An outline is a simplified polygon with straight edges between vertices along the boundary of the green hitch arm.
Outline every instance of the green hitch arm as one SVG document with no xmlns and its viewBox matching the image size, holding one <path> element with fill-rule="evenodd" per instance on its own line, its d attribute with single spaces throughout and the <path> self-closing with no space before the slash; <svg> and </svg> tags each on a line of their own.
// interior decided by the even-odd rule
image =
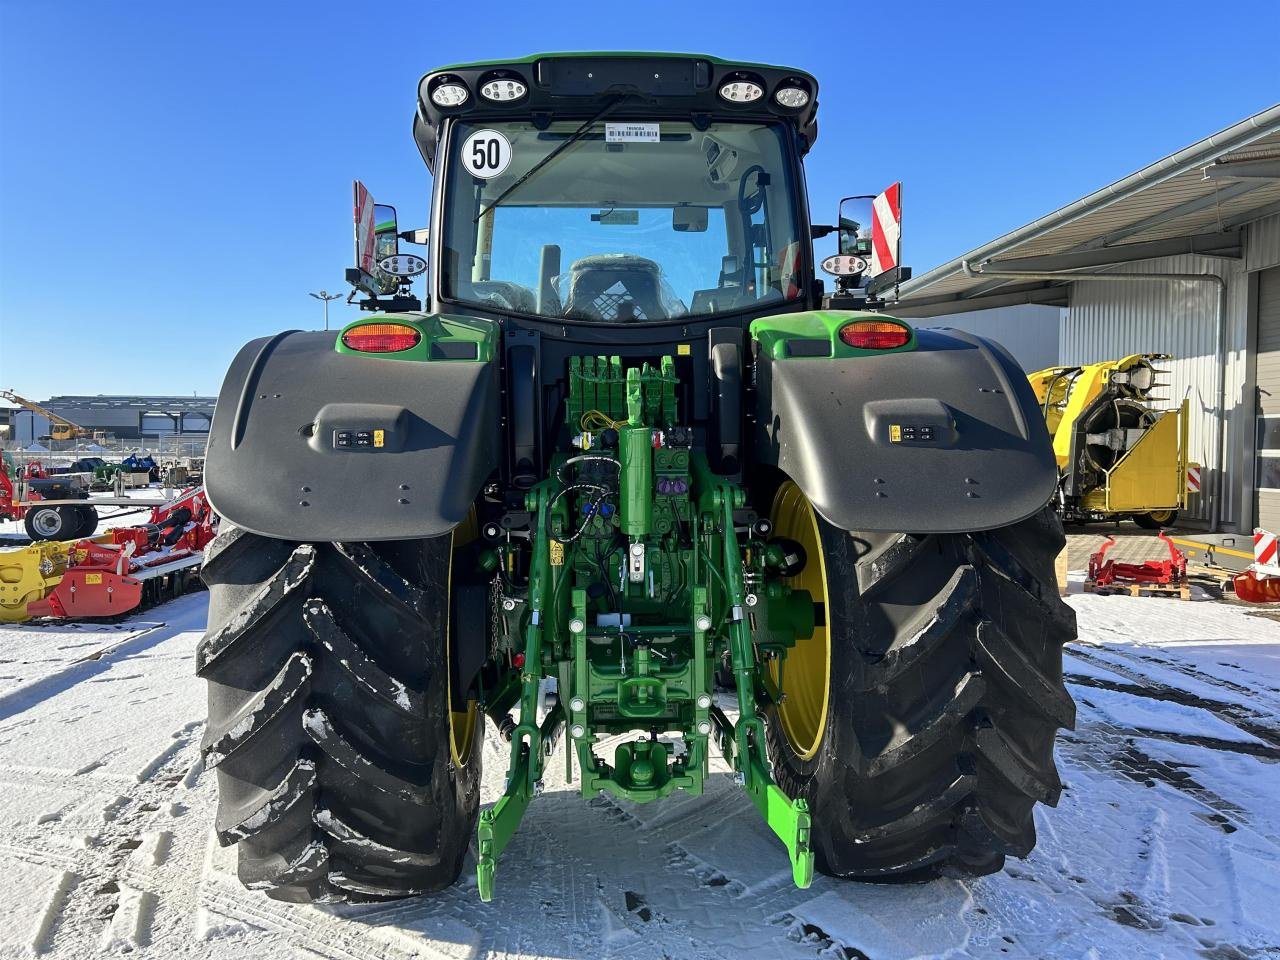
<svg viewBox="0 0 1280 960">
<path fill-rule="evenodd" d="M 731 656 L 737 689 L 740 717 L 735 729 L 735 754 L 733 762 L 753 803 L 770 828 L 784 844 L 792 866 L 793 882 L 803 890 L 812 884 L 814 856 L 810 846 L 811 820 L 806 800 L 789 798 L 772 779 L 765 751 L 765 733 L 763 721 L 757 712 L 754 698 L 757 663 L 745 614 L 746 593 L 741 572 L 741 554 L 734 528 L 734 497 L 739 491 L 730 485 L 719 483 L 717 491 L 723 529 L 724 574 L 731 613 L 729 623 Z"/>
<path fill-rule="evenodd" d="M 552 728 L 540 729 L 536 722 L 539 680 L 541 674 L 543 629 L 547 622 L 555 622 L 556 612 L 545 608 L 550 596 L 548 589 L 550 541 L 547 532 L 548 485 L 543 483 L 528 493 L 535 520 L 528 600 L 531 616 L 525 632 L 525 657 L 520 676 L 520 720 L 512 732 L 512 752 L 504 794 L 493 807 L 482 812 L 477 828 L 477 884 L 481 900 L 487 902 L 492 899 L 497 858 L 513 837 L 532 797 L 540 790 L 543 758 L 542 741 Z"/>
<path fill-rule="evenodd" d="M 529 746 L 521 742 L 517 747 L 518 758 L 509 769 L 507 790 L 494 806 L 481 813 L 477 829 L 477 885 L 480 898 L 484 903 L 493 899 L 497 858 L 510 842 L 528 806 L 533 791 L 528 786 L 527 774 L 530 766 Z"/>
</svg>

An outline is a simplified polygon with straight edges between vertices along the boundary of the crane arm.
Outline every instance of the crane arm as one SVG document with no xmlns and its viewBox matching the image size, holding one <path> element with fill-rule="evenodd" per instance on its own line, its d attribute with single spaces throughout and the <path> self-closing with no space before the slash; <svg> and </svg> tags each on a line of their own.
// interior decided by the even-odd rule
<svg viewBox="0 0 1280 960">
<path fill-rule="evenodd" d="M 51 422 L 68 428 L 79 433 L 88 433 L 85 429 L 66 418 L 52 411 L 9 390 L 0 390 L 0 396 L 14 403 L 50 420 Z"/>
</svg>

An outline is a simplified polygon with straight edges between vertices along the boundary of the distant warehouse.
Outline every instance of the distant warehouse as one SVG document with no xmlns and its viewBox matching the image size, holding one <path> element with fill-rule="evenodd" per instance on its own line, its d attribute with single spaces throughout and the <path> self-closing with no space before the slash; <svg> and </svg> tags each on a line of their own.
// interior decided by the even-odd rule
<svg viewBox="0 0 1280 960">
<path fill-rule="evenodd" d="M 103 431 L 121 440 L 137 440 L 140 444 L 158 442 L 177 436 L 202 436 L 208 433 L 215 403 L 214 397 L 134 396 L 54 396 L 39 405 L 91 432 Z M 10 445 L 18 447 L 30 446 L 51 434 L 51 425 L 48 418 L 25 409 L 11 412 Z"/>
</svg>

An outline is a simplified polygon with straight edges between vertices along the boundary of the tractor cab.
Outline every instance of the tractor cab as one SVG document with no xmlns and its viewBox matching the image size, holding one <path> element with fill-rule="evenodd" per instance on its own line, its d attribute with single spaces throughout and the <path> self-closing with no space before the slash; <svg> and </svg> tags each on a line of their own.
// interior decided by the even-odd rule
<svg viewBox="0 0 1280 960">
<path fill-rule="evenodd" d="M 386 297 L 414 272 L 427 271 L 431 313 L 477 313 L 548 331 L 547 323 L 631 328 L 664 324 L 743 325 L 754 317 L 816 308 L 822 302 L 823 286 L 815 281 L 812 241 L 838 229 L 809 223 L 801 160 L 816 141 L 817 83 L 811 75 L 788 68 L 731 63 L 708 57 L 655 54 L 538 55 L 518 61 L 468 64 L 431 71 L 420 82 L 414 137 L 435 181 L 430 230 L 398 234 L 392 208 L 373 204 L 359 184 L 356 197 L 359 266 L 348 273 L 371 309 L 403 309 L 409 298 Z M 870 214 L 853 219 L 842 203 L 840 253 L 823 267 L 840 278 L 840 292 L 852 291 L 864 273 L 870 278 Z M 398 239 L 423 239 L 431 237 L 427 258 L 400 255 Z"/>
<path fill-rule="evenodd" d="M 469 64 L 433 70 L 420 81 L 413 135 L 435 180 L 429 229 L 400 232 L 394 207 L 376 203 L 362 183 L 355 184 L 357 267 L 348 271 L 348 280 L 366 295 L 362 308 L 387 314 L 425 310 L 427 319 L 409 321 L 399 342 L 366 337 L 367 320 L 344 330 L 339 350 L 397 349 L 422 332 L 439 358 L 470 358 L 477 323 L 507 371 L 507 415 L 515 430 L 505 459 L 505 479 L 520 489 L 532 484 L 573 431 L 560 431 L 574 357 L 618 356 L 622 368 L 674 359 L 679 405 L 700 440 L 709 436 L 717 471 L 736 473 L 743 442 L 739 397 L 752 374 L 753 327 L 802 313 L 808 321 L 784 320 L 796 350 L 840 352 L 830 324 L 813 319 L 822 308 L 879 309 L 886 289 L 910 274 L 897 269 L 897 186 L 880 197 L 849 197 L 841 202 L 839 226 L 810 224 L 802 162 L 816 140 L 817 82 L 810 74 L 792 69 L 673 54 L 538 55 L 518 61 Z M 836 280 L 833 296 L 815 276 L 813 240 L 838 232 L 838 253 L 821 264 Z M 874 203 L 886 201 L 883 218 L 893 226 L 890 242 L 873 243 Z M 412 294 L 412 278 L 426 273 L 423 300 Z M 424 256 L 402 252 L 401 242 L 419 244 Z"/>
</svg>

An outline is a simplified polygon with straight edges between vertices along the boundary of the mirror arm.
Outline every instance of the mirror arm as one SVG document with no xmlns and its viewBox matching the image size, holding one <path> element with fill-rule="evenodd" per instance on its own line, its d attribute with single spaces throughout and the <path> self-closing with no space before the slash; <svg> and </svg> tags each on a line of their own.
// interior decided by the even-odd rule
<svg viewBox="0 0 1280 960">
<path fill-rule="evenodd" d="M 812 224 L 810 230 L 811 234 L 811 238 L 815 240 L 823 238 L 837 231 L 838 227 L 834 225 L 828 225 Z"/>
</svg>

